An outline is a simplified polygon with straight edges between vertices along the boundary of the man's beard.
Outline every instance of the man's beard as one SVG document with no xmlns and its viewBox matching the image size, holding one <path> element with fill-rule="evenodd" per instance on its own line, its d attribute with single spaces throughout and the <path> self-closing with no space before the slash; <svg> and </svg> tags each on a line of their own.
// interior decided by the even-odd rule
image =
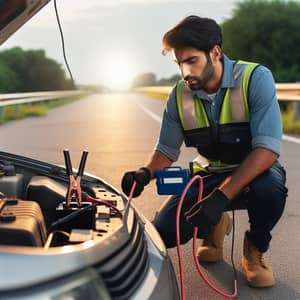
<svg viewBox="0 0 300 300">
<path fill-rule="evenodd" d="M 206 54 L 207 60 L 207 62 L 202 74 L 202 76 L 186 76 L 184 79 L 188 87 L 192 90 L 198 90 L 203 89 L 206 84 L 213 78 L 214 72 L 214 68 L 212 64 L 211 58 L 210 58 L 209 54 Z M 191 80 L 196 81 L 190 84 L 189 83 L 188 81 L 193 81 Z"/>
</svg>

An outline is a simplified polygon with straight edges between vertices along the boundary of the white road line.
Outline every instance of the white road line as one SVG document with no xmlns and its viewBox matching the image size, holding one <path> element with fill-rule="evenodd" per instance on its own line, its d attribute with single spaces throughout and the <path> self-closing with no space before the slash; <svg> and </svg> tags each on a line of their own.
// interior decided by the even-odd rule
<svg viewBox="0 0 300 300">
<path fill-rule="evenodd" d="M 140 107 L 143 110 L 153 119 L 159 123 L 163 122 L 162 121 L 162 118 L 158 115 L 153 112 L 145 106 L 142 104 L 137 102 L 137 103 Z M 300 139 L 298 138 L 297 138 L 283 134 L 282 137 L 283 140 L 286 141 L 295 143 L 300 144 Z"/>
<path fill-rule="evenodd" d="M 136 102 L 142 110 L 143 110 L 153 119 L 159 123 L 163 122 L 162 121 L 162 118 L 160 116 L 153 112 L 145 106 L 143 104 Z"/>
<path fill-rule="evenodd" d="M 295 143 L 300 144 L 300 139 L 298 138 L 297 138 L 283 134 L 282 138 L 286 141 Z"/>
</svg>

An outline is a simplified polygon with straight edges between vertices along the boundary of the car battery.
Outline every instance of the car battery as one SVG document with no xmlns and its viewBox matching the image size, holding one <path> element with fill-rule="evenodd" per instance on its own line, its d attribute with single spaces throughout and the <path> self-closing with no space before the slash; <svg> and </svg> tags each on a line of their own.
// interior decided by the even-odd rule
<svg viewBox="0 0 300 300">
<path fill-rule="evenodd" d="M 91 207 L 91 209 L 86 210 L 82 213 L 71 219 L 58 225 L 56 229 L 67 231 L 69 232 L 73 229 L 94 229 L 95 227 L 96 211 L 96 207 Z M 77 202 L 71 202 L 69 206 L 68 207 L 65 203 L 61 203 L 56 209 L 56 221 L 69 215 L 77 211 L 86 206 L 90 206 L 90 203 L 83 202 L 81 207 L 78 206 Z"/>
<path fill-rule="evenodd" d="M 33 201 L 27 201 L 15 199 L 0 199 L 0 245 L 27 246 L 31 246 L 42 247 L 45 242 L 47 234 L 43 216 L 39 205 Z"/>
<path fill-rule="evenodd" d="M 157 170 L 155 174 L 156 178 L 156 182 L 158 194 L 163 195 L 177 195 L 182 193 L 185 187 L 189 181 L 190 179 L 189 174 L 189 170 L 176 166 L 171 166 L 173 167 L 169 167 L 162 169 L 164 170 Z"/>
</svg>

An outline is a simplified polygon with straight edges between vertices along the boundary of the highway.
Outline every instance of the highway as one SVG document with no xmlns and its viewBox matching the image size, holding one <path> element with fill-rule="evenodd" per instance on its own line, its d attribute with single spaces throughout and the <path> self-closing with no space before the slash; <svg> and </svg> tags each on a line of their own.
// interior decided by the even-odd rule
<svg viewBox="0 0 300 300">
<path fill-rule="evenodd" d="M 119 189 L 122 175 L 125 171 L 136 169 L 142 165 L 155 144 L 159 132 L 161 117 L 165 102 L 136 94 L 117 93 L 115 94 L 97 94 L 88 96 L 81 100 L 51 110 L 46 117 L 33 117 L 21 120 L 10 122 L 0 126 L 1 150 L 11 152 L 62 165 L 64 162 L 62 150 L 66 148 L 70 150 L 72 161 L 74 169 L 78 167 L 82 150 L 87 149 L 89 154 L 86 167 L 86 171 L 101 177 L 115 186 Z M 300 299 L 300 235 L 298 231 L 300 223 L 300 161 L 298 157 L 300 152 L 300 140 L 296 138 L 290 141 L 284 140 L 283 145 L 283 153 L 280 160 L 287 170 L 287 175 L 289 194 L 284 214 L 277 226 L 273 231 L 273 238 L 270 250 L 267 256 L 272 265 L 276 279 L 276 287 L 264 289 L 254 289 L 247 286 L 241 271 L 240 262 L 242 254 L 243 235 L 248 225 L 247 211 L 240 211 L 236 213 L 236 228 L 234 257 L 238 272 L 239 299 L 279 299 Z M 192 255 L 192 242 L 182 247 L 186 282 L 186 299 L 223 299 L 207 287 L 196 272 Z M 220 288 L 232 292 L 232 270 L 230 261 L 231 235 L 225 239 L 224 261 L 216 264 L 205 264 L 204 268 L 212 281 Z M 155 182 L 152 182 L 146 189 L 142 196 L 134 200 L 135 204 L 150 221 L 166 198 L 156 194 Z M 195 150 L 182 147 L 181 159 L 175 164 L 184 167 L 188 167 L 188 162 L 197 155 Z M 170 249 L 169 252 L 178 276 L 178 266 L 176 249 Z"/>
</svg>

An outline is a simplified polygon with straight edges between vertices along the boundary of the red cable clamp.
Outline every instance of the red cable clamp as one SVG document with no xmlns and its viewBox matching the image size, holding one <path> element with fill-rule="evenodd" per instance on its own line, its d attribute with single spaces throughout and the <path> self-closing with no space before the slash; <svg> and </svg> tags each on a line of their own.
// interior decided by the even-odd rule
<svg viewBox="0 0 300 300">
<path fill-rule="evenodd" d="M 82 205 L 82 196 L 81 183 L 81 179 L 83 175 L 87 157 L 88 153 L 88 151 L 83 151 L 78 171 L 75 178 L 73 171 L 73 170 L 71 162 L 69 150 L 66 149 L 63 151 L 64 155 L 66 168 L 66 172 L 69 177 L 69 183 L 67 192 L 66 197 L 66 205 L 69 206 L 71 202 L 76 201 L 79 207 L 80 206 Z"/>
</svg>

